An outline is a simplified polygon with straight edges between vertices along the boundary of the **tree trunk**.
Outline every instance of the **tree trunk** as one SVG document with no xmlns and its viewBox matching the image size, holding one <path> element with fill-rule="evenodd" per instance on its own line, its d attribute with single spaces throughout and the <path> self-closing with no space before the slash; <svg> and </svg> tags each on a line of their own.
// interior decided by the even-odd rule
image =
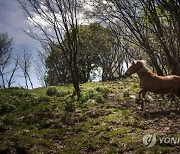
<svg viewBox="0 0 180 154">
<path fill-rule="evenodd" d="M 5 90 L 6 88 L 4 78 L 4 77 L 3 73 L 1 76 L 3 85 L 2 86 Z"/>
<path fill-rule="evenodd" d="M 156 58 L 152 55 L 149 55 L 151 60 L 152 64 L 154 67 L 157 73 L 157 75 L 163 76 L 163 72 L 158 63 L 157 62 Z"/>
<path fill-rule="evenodd" d="M 149 43 L 150 42 L 146 42 L 148 41 L 144 38 L 143 40 L 144 44 L 143 42 L 142 45 L 146 50 L 144 50 L 149 56 L 152 63 L 152 64 L 157 72 L 158 75 L 163 76 L 163 72 L 159 65 L 157 61 L 157 57 L 154 55 L 154 51 L 151 47 Z"/>
<path fill-rule="evenodd" d="M 73 86 L 75 90 L 75 93 L 77 96 L 79 100 L 81 96 L 80 92 L 79 81 L 79 75 L 77 63 L 76 59 L 76 55 L 74 55 L 72 59 L 69 61 L 68 62 L 70 72 L 72 79 Z"/>
<path fill-rule="evenodd" d="M 8 82 L 8 88 L 10 88 L 12 83 L 12 81 L 14 74 L 17 69 L 18 63 L 18 61 L 17 61 L 11 75 Z"/>
<path fill-rule="evenodd" d="M 24 72 L 25 84 L 27 90 L 28 88 L 27 77 L 25 73 Z"/>
<path fill-rule="evenodd" d="M 79 80 L 77 74 L 77 72 L 73 71 L 75 72 L 72 71 L 71 73 L 73 86 L 75 90 L 75 94 L 77 95 L 78 99 L 81 97 L 80 92 L 79 84 Z M 72 70 L 73 70 L 73 69 L 72 68 Z"/>
<path fill-rule="evenodd" d="M 30 83 L 31 85 L 32 90 L 33 88 L 33 84 L 30 78 L 29 73 L 27 75 Z"/>
<path fill-rule="evenodd" d="M 77 63 L 76 55 L 74 55 L 73 58 L 73 65 L 74 69 L 72 70 L 74 70 L 73 75 L 74 73 L 74 78 L 73 85 L 76 92 L 76 94 L 79 100 L 81 96 L 80 93 L 79 80 L 79 73 Z"/>
</svg>

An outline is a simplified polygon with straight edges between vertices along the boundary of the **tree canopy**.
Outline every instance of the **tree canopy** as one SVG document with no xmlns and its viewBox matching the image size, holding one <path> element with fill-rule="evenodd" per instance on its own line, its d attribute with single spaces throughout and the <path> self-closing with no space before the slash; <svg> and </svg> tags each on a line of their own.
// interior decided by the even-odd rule
<svg viewBox="0 0 180 154">
<path fill-rule="evenodd" d="M 116 42 L 115 41 L 111 31 L 108 27 L 104 27 L 99 23 L 93 23 L 89 25 L 82 25 L 78 27 L 78 40 L 79 44 L 78 45 L 79 49 L 78 60 L 79 75 L 79 79 L 81 83 L 84 83 L 90 80 L 91 80 L 92 76 L 90 76 L 91 73 L 99 67 L 103 68 L 103 73 L 107 75 L 108 74 L 112 76 L 111 71 L 107 66 L 110 65 L 109 67 L 111 68 L 113 67 L 112 63 L 117 59 L 113 59 L 113 55 L 116 51 L 112 52 Z M 46 60 L 46 65 L 48 69 L 48 81 L 50 85 L 55 85 L 64 83 L 68 83 L 72 82 L 72 78 L 68 72 L 67 64 L 65 60 L 63 58 L 63 52 L 58 48 L 55 46 L 51 46 L 50 50 L 49 55 Z M 66 36 L 64 41 L 65 43 L 66 41 Z M 109 63 L 108 62 L 109 59 Z"/>
</svg>

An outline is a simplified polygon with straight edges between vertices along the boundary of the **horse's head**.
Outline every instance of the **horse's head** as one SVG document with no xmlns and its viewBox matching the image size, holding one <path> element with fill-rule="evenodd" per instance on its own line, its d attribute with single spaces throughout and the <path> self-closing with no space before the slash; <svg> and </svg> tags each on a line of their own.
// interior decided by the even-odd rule
<svg viewBox="0 0 180 154">
<path fill-rule="evenodd" d="M 126 76 L 130 76 L 135 73 L 138 73 L 144 65 L 145 61 L 143 60 L 134 60 L 133 58 L 131 65 L 125 73 Z"/>
</svg>

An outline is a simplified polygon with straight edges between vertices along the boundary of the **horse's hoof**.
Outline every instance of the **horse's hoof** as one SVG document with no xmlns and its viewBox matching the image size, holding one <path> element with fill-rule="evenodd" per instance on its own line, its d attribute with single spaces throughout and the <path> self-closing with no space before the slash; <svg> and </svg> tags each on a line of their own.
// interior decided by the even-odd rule
<svg viewBox="0 0 180 154">
<path fill-rule="evenodd" d="M 140 99 L 136 98 L 135 101 L 135 103 L 139 105 L 140 103 Z"/>
<path fill-rule="evenodd" d="M 140 99 L 136 98 L 135 101 L 136 104 L 139 104 L 143 102 L 144 100 L 145 99 Z"/>
</svg>

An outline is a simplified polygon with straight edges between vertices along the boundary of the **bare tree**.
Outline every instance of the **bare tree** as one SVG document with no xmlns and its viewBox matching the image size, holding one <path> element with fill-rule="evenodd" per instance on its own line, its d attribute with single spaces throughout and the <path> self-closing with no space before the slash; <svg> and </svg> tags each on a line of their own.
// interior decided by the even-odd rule
<svg viewBox="0 0 180 154">
<path fill-rule="evenodd" d="M 8 88 L 10 88 L 11 87 L 14 82 L 15 84 L 15 81 L 13 80 L 15 73 L 18 69 L 19 67 L 18 66 L 19 62 L 19 58 L 18 57 L 14 59 L 14 64 L 12 64 L 13 66 L 9 74 L 9 79 L 7 81 L 8 86 L 7 84 Z"/>
<path fill-rule="evenodd" d="M 11 61 L 11 55 L 12 51 L 13 39 L 8 37 L 8 34 L 6 33 L 1 33 L 0 36 L 0 76 L 2 80 L 1 87 L 6 88 L 6 85 L 5 76 L 7 72 L 6 73 L 6 69 Z"/>
<path fill-rule="evenodd" d="M 7 63 L 10 58 L 12 50 L 13 40 L 12 38 L 9 38 L 7 33 L 1 33 L 0 36 L 0 66 L 1 66 Z"/>
<path fill-rule="evenodd" d="M 179 69 L 180 71 L 180 56 L 179 52 L 180 40 L 180 27 L 179 29 L 180 21 L 180 8 L 179 1 L 173 0 L 172 1 L 166 0 L 113 0 L 106 0 L 102 1 L 96 0 L 92 0 L 94 3 L 95 9 L 94 13 L 98 18 L 112 26 L 113 31 L 119 39 L 120 43 L 125 40 L 131 44 L 135 45 L 141 49 L 141 53 L 145 53 L 148 57 L 151 64 L 155 69 L 160 76 L 167 72 L 165 68 L 167 68 L 174 74 L 180 74 Z"/>
<path fill-rule="evenodd" d="M 16 82 L 14 79 L 16 71 L 20 68 L 18 66 L 19 62 L 19 58 L 18 57 L 14 58 L 14 56 L 10 56 L 12 57 L 10 58 L 8 63 L 4 63 L 0 68 L 1 77 L 2 81 L 2 83 L 1 87 L 5 88 L 3 89 L 8 88 L 10 88 L 12 85 L 13 84 Z"/>
<path fill-rule="evenodd" d="M 26 89 L 30 88 L 28 86 L 28 82 L 29 80 L 32 90 L 33 88 L 33 84 L 31 80 L 30 75 L 32 63 L 33 57 L 32 52 L 29 48 L 25 46 L 21 46 L 21 54 L 22 52 L 21 59 L 19 61 L 19 66 L 23 73 L 25 81 L 25 85 Z"/>
<path fill-rule="evenodd" d="M 180 3 L 177 1 L 171 0 L 173 1 L 163 0 L 150 0 L 152 1 L 145 0 L 141 0 L 141 2 L 145 11 L 145 13 L 147 16 L 147 20 L 149 21 L 148 26 L 149 30 L 156 41 L 157 45 L 156 46 L 159 50 L 160 51 L 158 56 L 159 60 L 164 61 L 166 62 L 166 66 L 171 70 L 173 74 L 180 74 L 180 64 L 179 66 L 180 60 L 180 48 L 179 50 L 180 44 L 180 27 L 179 29 L 180 23 Z M 160 56 L 164 54 L 164 57 Z"/>
<path fill-rule="evenodd" d="M 46 45 L 44 45 L 42 46 L 44 50 L 43 51 L 37 50 L 37 58 L 35 62 L 35 66 L 34 66 L 36 71 L 36 75 L 41 85 L 41 86 L 46 87 L 47 87 L 47 70 L 45 61 L 47 57 L 49 51 L 48 50 Z"/>
<path fill-rule="evenodd" d="M 5 89 L 6 87 L 6 85 L 5 76 L 7 72 L 5 72 L 5 69 L 7 65 L 6 64 L 5 62 L 4 64 L 0 66 L 0 73 L 2 84 L 1 82 L 1 87 Z"/>
<path fill-rule="evenodd" d="M 71 73 L 73 85 L 78 98 L 80 97 L 79 78 L 79 74 L 77 61 L 78 49 L 78 20 L 79 6 L 80 0 L 25 0 L 18 0 L 19 3 L 22 7 L 24 11 L 27 18 L 33 23 L 34 27 L 38 29 L 38 33 L 34 33 L 32 29 L 30 29 L 30 35 L 44 43 L 46 43 L 54 45 L 62 51 L 65 59 L 69 67 L 70 75 Z"/>
</svg>

